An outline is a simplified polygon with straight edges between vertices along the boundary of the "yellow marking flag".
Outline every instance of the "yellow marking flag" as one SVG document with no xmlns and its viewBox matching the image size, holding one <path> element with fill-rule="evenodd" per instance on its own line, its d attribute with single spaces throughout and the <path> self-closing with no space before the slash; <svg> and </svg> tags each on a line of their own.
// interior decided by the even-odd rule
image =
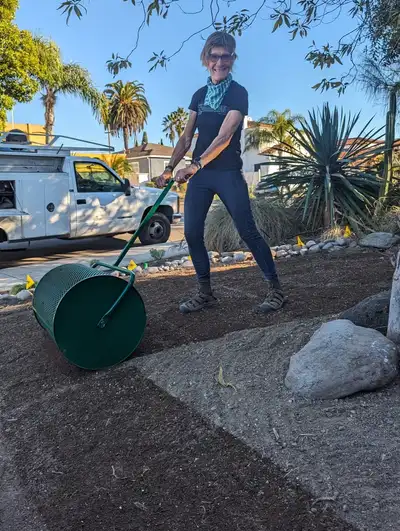
<svg viewBox="0 0 400 531">
<path fill-rule="evenodd" d="M 31 275 L 27 275 L 26 278 L 26 289 L 28 290 L 34 286 L 35 285 L 35 281 L 29 276 Z"/>
<path fill-rule="evenodd" d="M 344 237 L 346 238 L 350 237 L 352 233 L 351 234 L 351 230 L 349 226 L 346 226 L 344 233 Z"/>
<path fill-rule="evenodd" d="M 136 267 L 137 269 L 137 264 L 132 260 L 131 260 L 128 265 L 127 269 L 130 271 L 133 271 Z"/>
<path fill-rule="evenodd" d="M 297 236 L 297 245 L 302 246 L 300 247 L 304 247 L 305 245 L 303 241 L 301 240 L 300 236 Z"/>
</svg>

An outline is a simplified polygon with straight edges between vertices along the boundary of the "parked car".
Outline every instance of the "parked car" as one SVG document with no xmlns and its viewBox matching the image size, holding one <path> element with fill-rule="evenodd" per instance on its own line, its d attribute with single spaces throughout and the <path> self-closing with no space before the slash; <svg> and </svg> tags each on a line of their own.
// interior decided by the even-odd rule
<svg viewBox="0 0 400 531">
<path fill-rule="evenodd" d="M 63 141 L 69 137 L 56 136 L 49 145 L 39 146 L 28 143 L 15 143 L 5 142 L 6 135 L 0 133 L 0 244 L 3 249 L 14 244 L 49 238 L 74 239 L 134 232 L 161 192 L 155 188 L 131 186 L 129 179 L 123 179 L 104 162 L 98 159 L 72 155 L 75 151 L 109 152 L 110 148 L 99 144 L 89 143 L 90 147 L 85 146 L 73 147 L 55 146 L 56 141 Z M 141 243 L 146 245 L 166 242 L 169 238 L 172 223 L 181 217 L 179 199 L 176 193 L 170 192 L 155 214 L 142 230 L 139 236 Z"/>
</svg>

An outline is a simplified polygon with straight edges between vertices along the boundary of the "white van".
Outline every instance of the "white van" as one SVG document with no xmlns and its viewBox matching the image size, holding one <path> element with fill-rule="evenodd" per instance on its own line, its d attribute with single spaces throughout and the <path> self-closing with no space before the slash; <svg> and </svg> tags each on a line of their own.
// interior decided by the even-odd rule
<svg viewBox="0 0 400 531">
<path fill-rule="evenodd" d="M 129 180 L 120 177 L 100 159 L 73 156 L 72 152 L 110 152 L 114 149 L 100 144 L 86 142 L 89 146 L 66 147 L 55 145 L 57 141 L 71 140 L 85 142 L 78 139 L 62 136 L 55 136 L 50 144 L 41 146 L 19 141 L 7 142 L 7 133 L 0 133 L 0 249 L 13 248 L 16 243 L 50 238 L 73 239 L 134 232 L 161 192 L 153 188 L 131 186 Z M 170 192 L 154 216 L 141 232 L 139 238 L 142 244 L 154 244 L 167 242 L 173 221 L 180 218 L 178 194 Z"/>
</svg>

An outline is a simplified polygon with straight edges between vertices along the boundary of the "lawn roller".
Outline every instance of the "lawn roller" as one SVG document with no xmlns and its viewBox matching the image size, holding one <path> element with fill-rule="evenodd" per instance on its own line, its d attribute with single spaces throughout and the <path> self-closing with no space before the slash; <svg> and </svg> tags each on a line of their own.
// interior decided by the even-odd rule
<svg viewBox="0 0 400 531">
<path fill-rule="evenodd" d="M 136 239 L 144 225 L 150 220 L 175 182 L 171 179 L 168 184 L 123 249 L 113 265 L 97 261 L 93 262 L 90 267 L 82 264 L 69 264 L 58 266 L 47 273 L 38 284 L 35 290 L 33 302 L 33 310 L 38 322 L 50 335 L 60 350 L 69 362 L 83 369 L 96 370 L 116 365 L 129 357 L 141 342 L 146 326 L 146 312 L 142 298 L 134 287 L 135 273 L 119 266 Z M 124 278 L 111 275 L 110 272 L 119 272 L 129 277 L 128 282 Z"/>
</svg>

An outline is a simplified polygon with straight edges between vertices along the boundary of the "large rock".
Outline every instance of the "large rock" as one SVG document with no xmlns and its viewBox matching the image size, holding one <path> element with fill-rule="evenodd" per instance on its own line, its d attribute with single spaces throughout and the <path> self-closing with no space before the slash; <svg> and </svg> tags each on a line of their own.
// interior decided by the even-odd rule
<svg viewBox="0 0 400 531">
<path fill-rule="evenodd" d="M 297 353 L 291 357 L 289 369 L 284 384 L 296 394 L 310 399 L 333 399 L 348 396 L 361 391 L 370 391 L 386 385 L 396 377 L 398 358 L 396 345 L 375 330 L 355 326 L 352 322 L 345 320 L 335 320 L 322 325 L 320 329 L 314 334 L 308 344 Z"/>
<path fill-rule="evenodd" d="M 359 243 L 360 246 L 365 247 L 380 249 L 388 249 L 400 241 L 400 237 L 391 233 L 383 232 L 375 232 L 370 234 L 369 234 L 361 239 Z"/>
<path fill-rule="evenodd" d="M 390 297 L 391 291 L 389 290 L 371 296 L 363 300 L 351 308 L 341 313 L 338 319 L 344 319 L 349 320 L 355 325 L 367 328 L 371 328 L 379 331 L 384 334 L 386 334 L 388 323 L 389 313 Z"/>
</svg>

